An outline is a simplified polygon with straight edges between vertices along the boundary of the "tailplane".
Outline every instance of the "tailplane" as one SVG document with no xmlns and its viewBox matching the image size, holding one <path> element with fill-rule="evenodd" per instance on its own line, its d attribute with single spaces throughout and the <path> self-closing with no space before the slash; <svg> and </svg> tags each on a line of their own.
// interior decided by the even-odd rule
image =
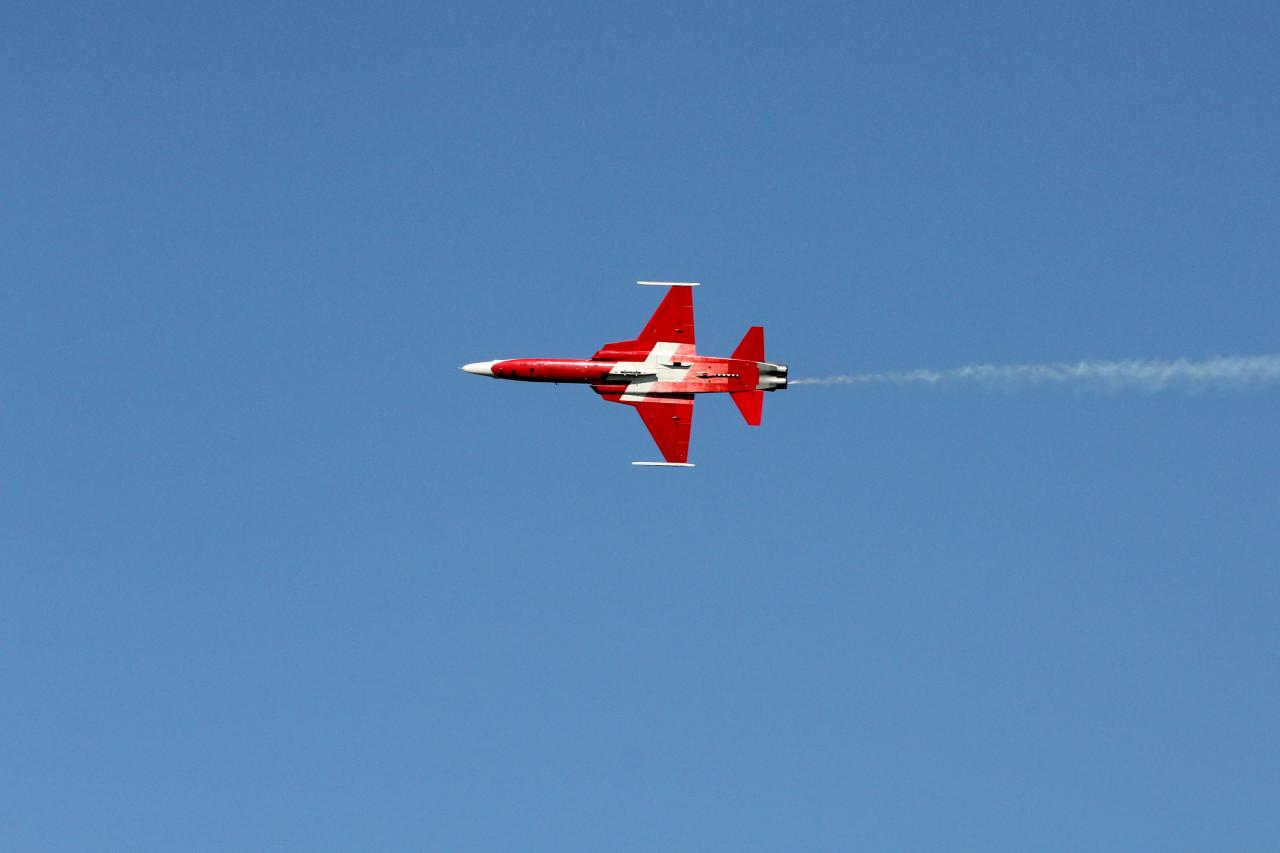
<svg viewBox="0 0 1280 853">
<path fill-rule="evenodd" d="M 761 425 L 764 394 L 764 390 L 773 390 L 778 387 L 785 387 L 786 380 L 776 375 L 777 366 L 765 362 L 764 328 L 760 326 L 752 326 L 748 330 L 730 358 L 746 361 L 755 362 L 760 372 L 760 380 L 755 390 L 734 392 L 730 395 L 748 425 L 756 426 Z M 781 375 L 785 377 L 785 366 Z"/>
<path fill-rule="evenodd" d="M 765 362 L 764 331 L 763 326 L 751 326 L 733 353 L 731 358 L 757 362 Z"/>
<path fill-rule="evenodd" d="M 733 392 L 730 395 L 748 425 L 757 426 L 761 424 L 764 395 L 764 390 L 745 391 Z"/>
</svg>

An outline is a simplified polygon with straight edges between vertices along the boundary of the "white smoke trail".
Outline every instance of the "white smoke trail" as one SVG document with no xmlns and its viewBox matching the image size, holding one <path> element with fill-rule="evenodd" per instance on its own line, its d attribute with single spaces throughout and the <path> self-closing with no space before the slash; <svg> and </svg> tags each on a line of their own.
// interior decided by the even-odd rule
<svg viewBox="0 0 1280 853">
<path fill-rule="evenodd" d="M 981 364 L 941 370 L 924 369 L 843 375 L 793 380 L 790 385 L 816 385 L 820 386 L 882 384 L 900 385 L 917 384 L 937 385 L 964 384 L 1009 391 L 1049 384 L 1068 385 L 1106 391 L 1134 389 L 1146 392 L 1177 390 L 1193 391 L 1214 388 L 1260 388 L 1280 383 L 1280 354 L 1252 356 L 1216 356 L 1202 361 L 1174 360 L 1081 361 L 1073 363 L 1013 364 L 1003 365 Z"/>
</svg>

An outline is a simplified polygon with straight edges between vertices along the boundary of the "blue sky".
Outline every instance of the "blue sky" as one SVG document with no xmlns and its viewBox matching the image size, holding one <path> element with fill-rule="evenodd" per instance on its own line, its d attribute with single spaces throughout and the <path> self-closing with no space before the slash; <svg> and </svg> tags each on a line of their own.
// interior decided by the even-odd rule
<svg viewBox="0 0 1280 853">
<path fill-rule="evenodd" d="M 728 353 L 749 324 L 765 324 L 770 356 L 804 375 L 990 363 L 1275 353 L 1280 307 L 1279 15 L 1272 4 L 348 4 L 16 4 L 0 12 L 0 227 L 0 673 L 0 845 L 6 849 L 879 850 L 1273 849 L 1280 840 L 1278 391 L 1124 394 L 921 387 L 798 388 L 769 396 L 761 429 L 747 429 L 726 399 L 699 401 L 689 471 L 632 469 L 654 453 L 638 417 L 579 388 L 488 382 L 457 371 L 462 362 L 525 355 L 575 356 L 637 333 L 660 295 L 634 279 L 696 280 L 700 347 Z"/>
</svg>

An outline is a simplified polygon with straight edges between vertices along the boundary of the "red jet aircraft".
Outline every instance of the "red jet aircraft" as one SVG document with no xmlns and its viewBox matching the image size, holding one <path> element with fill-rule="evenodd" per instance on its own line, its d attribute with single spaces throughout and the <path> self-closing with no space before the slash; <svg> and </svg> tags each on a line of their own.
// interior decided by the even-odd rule
<svg viewBox="0 0 1280 853">
<path fill-rule="evenodd" d="M 691 288 L 698 283 L 637 282 L 641 284 L 671 287 L 637 339 L 608 343 L 589 359 L 557 359 L 535 358 L 487 361 L 467 364 L 461 370 L 478 375 L 522 381 L 589 384 L 604 400 L 631 405 L 638 411 L 666 462 L 636 462 L 632 464 L 694 467 L 687 460 L 695 393 L 728 392 L 749 426 L 761 423 L 764 392 L 787 388 L 787 365 L 765 362 L 763 326 L 752 326 L 729 358 L 700 355 L 695 352 L 695 330 Z"/>
</svg>

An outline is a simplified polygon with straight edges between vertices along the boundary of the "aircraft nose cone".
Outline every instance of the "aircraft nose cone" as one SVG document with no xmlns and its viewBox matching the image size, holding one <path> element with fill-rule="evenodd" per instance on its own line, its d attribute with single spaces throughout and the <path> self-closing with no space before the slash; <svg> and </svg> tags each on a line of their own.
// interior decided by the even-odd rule
<svg viewBox="0 0 1280 853">
<path fill-rule="evenodd" d="M 496 360 L 492 361 L 477 362 L 464 365 L 461 369 L 466 372 L 472 374 L 486 376 L 493 376 L 492 366 L 498 362 Z"/>
</svg>

